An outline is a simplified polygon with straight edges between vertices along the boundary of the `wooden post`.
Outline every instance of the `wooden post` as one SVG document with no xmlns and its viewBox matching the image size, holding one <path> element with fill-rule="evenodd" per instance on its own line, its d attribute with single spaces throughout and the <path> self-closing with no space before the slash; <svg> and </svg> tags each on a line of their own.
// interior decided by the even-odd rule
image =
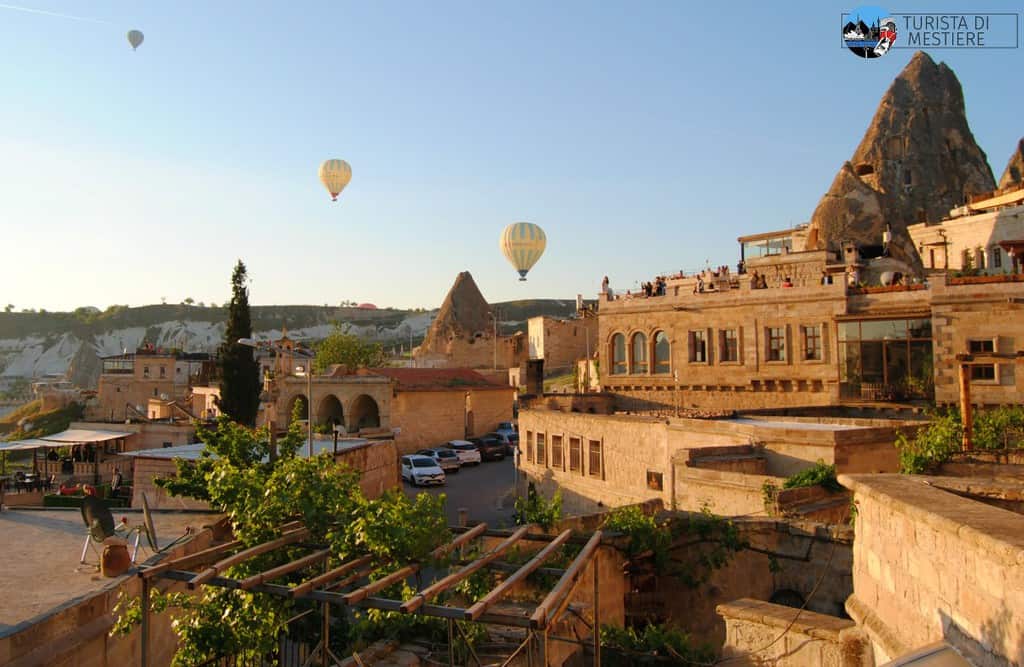
<svg viewBox="0 0 1024 667">
<path fill-rule="evenodd" d="M 593 599 L 593 640 L 594 662 L 594 667 L 600 667 L 601 663 L 600 648 L 601 650 L 600 639 L 599 582 L 599 575 L 598 566 L 600 555 L 599 551 L 595 553 L 593 561 L 593 576 L 594 580 Z"/>
<path fill-rule="evenodd" d="M 962 451 L 970 451 L 973 449 L 973 420 L 971 399 L 970 392 L 970 364 L 962 362 L 959 365 L 959 383 L 960 405 L 962 424 Z"/>
<path fill-rule="evenodd" d="M 141 603 L 141 610 L 142 614 L 141 625 L 140 652 L 140 663 L 141 667 L 149 667 L 149 655 L 150 605 L 150 580 L 143 578 L 142 582 Z"/>
</svg>

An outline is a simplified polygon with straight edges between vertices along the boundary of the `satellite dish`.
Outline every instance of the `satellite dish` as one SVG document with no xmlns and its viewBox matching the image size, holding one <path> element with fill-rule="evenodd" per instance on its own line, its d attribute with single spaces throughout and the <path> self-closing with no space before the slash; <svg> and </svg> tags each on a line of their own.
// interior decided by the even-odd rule
<svg viewBox="0 0 1024 667">
<path fill-rule="evenodd" d="M 103 501 L 96 497 L 87 495 L 83 499 L 81 510 L 83 520 L 89 532 L 90 537 L 98 543 L 115 534 L 115 523 L 112 514 Z"/>
<path fill-rule="evenodd" d="M 147 542 L 151 550 L 155 552 L 159 551 L 157 537 L 148 500 L 145 493 L 141 492 L 142 502 L 142 508 L 144 523 L 144 528 Z"/>
</svg>

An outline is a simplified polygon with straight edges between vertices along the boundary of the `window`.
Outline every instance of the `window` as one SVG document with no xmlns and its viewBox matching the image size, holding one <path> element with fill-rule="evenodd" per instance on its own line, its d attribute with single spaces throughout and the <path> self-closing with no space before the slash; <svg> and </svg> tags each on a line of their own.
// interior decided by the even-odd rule
<svg viewBox="0 0 1024 667">
<path fill-rule="evenodd" d="M 648 364 L 647 337 L 642 333 L 635 333 L 632 339 L 632 374 L 646 374 L 648 371 Z"/>
<path fill-rule="evenodd" d="M 936 268 L 935 263 L 935 249 L 930 247 L 929 252 L 929 268 Z"/>
<path fill-rule="evenodd" d="M 542 433 L 537 433 L 536 438 L 536 463 L 539 465 L 546 465 L 546 446 L 545 435 Z"/>
<path fill-rule="evenodd" d="M 694 331 L 690 331 L 688 335 L 689 343 L 689 361 L 693 363 L 706 363 L 708 358 L 707 353 L 707 347 L 706 332 L 703 330 L 698 330 Z"/>
<path fill-rule="evenodd" d="M 155 387 L 153 390 L 153 396 L 156 397 L 158 396 L 158 388 Z"/>
<path fill-rule="evenodd" d="M 534 435 L 532 431 L 526 431 L 526 456 L 528 462 L 534 462 Z"/>
<path fill-rule="evenodd" d="M 1001 248 L 997 246 L 991 247 L 991 268 L 1002 268 L 1002 257 Z"/>
<path fill-rule="evenodd" d="M 603 479 L 602 443 L 598 440 L 590 440 L 588 444 L 588 468 L 590 476 Z"/>
<path fill-rule="evenodd" d="M 994 364 L 974 364 L 970 366 L 970 377 L 971 381 L 994 382 L 996 379 L 996 370 Z"/>
<path fill-rule="evenodd" d="M 582 462 L 581 458 L 582 454 L 581 449 L 581 438 L 570 437 L 569 442 L 569 470 L 575 472 L 582 472 Z"/>
<path fill-rule="evenodd" d="M 822 358 L 822 337 L 820 325 L 802 326 L 804 341 L 804 360 L 816 360 L 820 361 Z"/>
<path fill-rule="evenodd" d="M 738 333 L 736 329 L 727 329 L 720 332 L 720 360 L 723 362 L 739 362 Z"/>
<path fill-rule="evenodd" d="M 563 448 L 563 439 L 561 435 L 553 435 L 551 441 L 551 468 L 564 469 Z"/>
<path fill-rule="evenodd" d="M 149 367 L 144 365 L 143 370 L 143 376 L 144 378 L 148 378 L 150 376 Z"/>
<path fill-rule="evenodd" d="M 172 442 L 163 442 L 162 444 L 162 448 L 168 448 L 172 447 Z"/>
<path fill-rule="evenodd" d="M 663 490 L 663 473 L 647 470 L 647 485 L 649 489 L 660 491 Z"/>
<path fill-rule="evenodd" d="M 975 248 L 975 268 L 979 269 L 985 269 L 986 265 L 986 258 L 984 250 L 981 248 Z"/>
<path fill-rule="evenodd" d="M 971 252 L 968 250 L 963 250 L 961 254 L 961 270 L 967 270 L 973 267 L 973 264 Z"/>
<path fill-rule="evenodd" d="M 767 344 L 767 361 L 786 361 L 785 327 L 768 327 L 766 336 Z"/>
<path fill-rule="evenodd" d="M 654 373 L 659 374 L 667 374 L 671 372 L 671 345 L 665 332 L 660 331 L 655 334 L 654 341 Z"/>
<path fill-rule="evenodd" d="M 973 339 L 968 341 L 968 348 L 971 354 L 991 354 L 995 352 L 995 348 L 994 339 Z"/>
<path fill-rule="evenodd" d="M 626 347 L 624 334 L 618 333 L 613 336 L 611 346 L 611 356 L 613 360 L 611 374 L 624 374 L 627 372 L 626 357 Z"/>
<path fill-rule="evenodd" d="M 159 370 L 159 377 L 161 378 L 165 378 L 166 376 L 166 367 L 162 366 L 161 366 Z"/>
</svg>

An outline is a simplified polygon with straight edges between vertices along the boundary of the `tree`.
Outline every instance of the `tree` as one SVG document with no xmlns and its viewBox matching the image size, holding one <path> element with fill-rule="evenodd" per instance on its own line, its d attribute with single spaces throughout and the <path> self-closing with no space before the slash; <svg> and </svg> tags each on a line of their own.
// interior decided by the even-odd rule
<svg viewBox="0 0 1024 667">
<path fill-rule="evenodd" d="M 6 313 L 10 313 L 14 310 L 15 306 L 12 304 L 7 304 L 5 307 L 4 312 Z"/>
<path fill-rule="evenodd" d="M 219 410 L 241 424 L 252 426 L 255 422 L 259 403 L 259 370 L 252 348 L 238 343 L 239 339 L 252 337 L 252 330 L 247 287 L 247 271 L 243 262 L 239 259 L 232 274 L 232 298 L 228 307 L 229 311 L 224 340 L 219 350 L 219 360 L 221 372 L 220 398 L 216 400 Z"/>
<path fill-rule="evenodd" d="M 192 297 L 188 297 L 184 299 L 183 303 L 190 306 L 194 304 L 195 302 L 193 298 Z"/>
<path fill-rule="evenodd" d="M 363 367 L 371 367 L 380 366 L 385 363 L 385 355 L 381 344 L 365 341 L 336 325 L 334 331 L 326 338 L 316 345 L 316 357 L 313 365 L 318 372 L 323 372 L 330 366 L 334 364 L 343 364 L 352 369 Z"/>
</svg>

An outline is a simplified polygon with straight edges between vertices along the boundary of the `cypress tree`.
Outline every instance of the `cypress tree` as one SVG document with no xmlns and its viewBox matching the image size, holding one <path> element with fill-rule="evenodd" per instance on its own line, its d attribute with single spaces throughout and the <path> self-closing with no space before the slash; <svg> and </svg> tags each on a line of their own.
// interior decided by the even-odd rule
<svg viewBox="0 0 1024 667">
<path fill-rule="evenodd" d="M 247 271 L 243 262 L 239 259 L 232 273 L 232 292 L 224 340 L 219 350 L 219 361 L 221 373 L 220 396 L 217 402 L 219 409 L 233 420 L 241 424 L 251 426 L 255 424 L 259 403 L 259 372 L 253 349 L 237 342 L 241 338 L 251 338 L 252 329 L 247 286 Z"/>
</svg>

